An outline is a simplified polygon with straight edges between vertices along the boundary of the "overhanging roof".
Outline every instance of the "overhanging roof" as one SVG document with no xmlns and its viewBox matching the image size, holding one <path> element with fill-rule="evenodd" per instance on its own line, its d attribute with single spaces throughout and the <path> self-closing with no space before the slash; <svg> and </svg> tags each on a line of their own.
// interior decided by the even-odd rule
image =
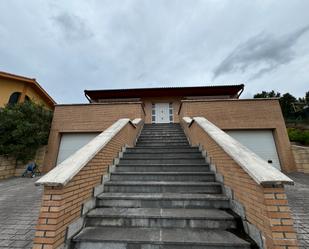
<svg viewBox="0 0 309 249">
<path fill-rule="evenodd" d="M 38 95 L 40 95 L 51 107 L 55 105 L 56 103 L 53 99 L 40 85 L 36 80 L 37 79 L 34 79 L 22 76 L 0 71 L 0 78 L 4 78 L 9 79 L 20 81 L 26 83 L 36 91 Z"/>
<path fill-rule="evenodd" d="M 129 98 L 154 97 L 175 96 L 223 96 L 221 95 L 230 96 L 235 96 L 239 97 L 239 95 L 244 88 L 244 83 L 239 85 L 230 85 L 208 86 L 182 87 L 171 87 L 149 88 L 143 88 L 121 89 L 93 90 L 86 90 L 84 91 L 87 98 L 94 101 L 100 99 L 106 99 Z"/>
</svg>

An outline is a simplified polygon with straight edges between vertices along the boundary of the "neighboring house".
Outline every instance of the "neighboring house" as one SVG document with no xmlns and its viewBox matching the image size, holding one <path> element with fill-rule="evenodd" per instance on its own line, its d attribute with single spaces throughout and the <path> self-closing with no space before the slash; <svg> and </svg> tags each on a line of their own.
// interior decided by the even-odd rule
<svg viewBox="0 0 309 249">
<path fill-rule="evenodd" d="M 28 78 L 26 77 L 0 71 L 0 108 L 2 108 L 9 104 L 21 103 L 25 101 L 32 101 L 43 106 L 48 109 L 53 110 L 56 103 L 48 94 L 38 83 L 35 79 Z M 0 156 L 0 179 L 8 178 L 14 176 L 21 176 L 25 169 L 26 165 L 24 164 L 16 164 L 15 159 L 6 157 Z M 42 146 L 37 152 L 35 156 L 35 160 L 41 167 L 44 159 L 46 146 Z"/>
<path fill-rule="evenodd" d="M 0 71 L 0 107 L 4 107 L 7 104 L 21 103 L 28 100 L 34 101 L 36 103 L 44 105 L 47 108 L 52 110 L 56 103 L 49 95 L 39 84 L 36 80 L 27 77 L 16 75 L 9 73 Z"/>
<path fill-rule="evenodd" d="M 286 172 L 293 171 L 295 166 L 278 100 L 274 99 L 238 99 L 244 89 L 244 85 L 224 85 L 222 86 L 182 87 L 150 88 L 109 90 L 85 90 L 85 95 L 91 104 L 56 105 L 53 122 L 50 135 L 49 148 L 45 163 L 45 171 L 48 171 L 84 145 L 119 118 L 143 118 L 146 123 L 179 123 L 180 117 L 187 116 L 204 116 L 255 152 L 275 167 Z"/>
<path fill-rule="evenodd" d="M 182 249 L 186 248 L 243 249 L 255 248 L 266 249 L 298 249 L 298 244 L 284 188 L 284 184 L 293 184 L 292 180 L 283 173 L 296 170 L 284 121 L 278 99 L 238 99 L 245 85 L 218 86 L 100 90 L 86 90 L 85 94 L 90 104 L 56 105 L 43 170 L 48 173 L 39 179 L 36 184 L 45 185 L 33 248 L 105 248 L 165 248 Z M 253 240 L 258 247 L 254 247 Z"/>
</svg>

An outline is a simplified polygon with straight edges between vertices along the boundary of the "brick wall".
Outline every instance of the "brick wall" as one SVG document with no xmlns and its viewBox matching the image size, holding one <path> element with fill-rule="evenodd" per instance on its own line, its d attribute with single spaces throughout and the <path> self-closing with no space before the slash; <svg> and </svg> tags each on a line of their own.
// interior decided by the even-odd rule
<svg viewBox="0 0 309 249">
<path fill-rule="evenodd" d="M 15 159 L 6 157 L 0 156 L 0 179 L 4 179 L 9 178 L 15 176 L 21 176 L 22 174 L 25 170 L 28 163 L 24 164 L 19 162 L 17 165 Z M 43 146 L 37 150 L 36 154 L 34 159 L 39 166 L 39 169 L 42 170 L 43 163 L 45 155 L 46 150 L 46 146 Z"/>
<path fill-rule="evenodd" d="M 97 185 L 101 183 L 102 176 L 107 173 L 108 166 L 112 164 L 113 160 L 118 154 L 122 146 L 126 145 L 133 146 L 137 134 L 139 130 L 134 128 L 131 124 L 127 124 L 90 162 L 76 175 L 70 181 L 66 186 L 53 187 L 49 186 L 44 186 L 44 190 L 40 212 L 35 235 L 33 248 L 38 249 L 44 249 L 57 248 L 64 243 L 67 226 L 80 217 L 81 213 L 82 204 L 92 196 L 93 188 Z"/>
<path fill-rule="evenodd" d="M 140 102 L 130 102 L 126 103 L 111 103 L 68 105 L 56 105 L 55 108 L 48 144 L 48 148 L 44 162 L 43 172 L 47 172 L 54 167 L 56 163 L 61 136 L 61 133 L 70 132 L 101 132 L 119 119 L 124 118 L 134 119 L 135 118 L 144 118 L 143 110 Z"/>
<path fill-rule="evenodd" d="M 182 124 L 188 137 L 193 145 L 197 145 L 202 144 L 215 165 L 218 171 L 224 178 L 224 185 L 230 187 L 233 191 L 235 200 L 242 204 L 245 208 L 246 220 L 255 226 L 262 232 L 267 249 L 298 249 L 296 235 L 293 226 L 293 220 L 292 220 L 285 192 L 283 186 L 275 187 L 264 187 L 256 183 L 243 169 L 212 140 L 195 122 L 190 128 L 185 124 Z"/>
<path fill-rule="evenodd" d="M 298 172 L 307 173 L 309 173 L 309 147 L 306 147 L 293 145 L 292 148 L 293 154 L 295 159 L 296 167 Z"/>
<path fill-rule="evenodd" d="M 290 172 L 296 170 L 295 162 L 293 156 L 284 121 L 278 100 L 274 99 L 251 99 L 249 100 L 218 100 L 196 101 L 182 101 L 182 105 L 180 114 L 181 118 L 186 116 L 191 117 L 201 116 L 206 118 L 222 130 L 237 129 L 269 129 L 273 130 L 274 138 L 281 166 L 284 172 Z"/>
</svg>

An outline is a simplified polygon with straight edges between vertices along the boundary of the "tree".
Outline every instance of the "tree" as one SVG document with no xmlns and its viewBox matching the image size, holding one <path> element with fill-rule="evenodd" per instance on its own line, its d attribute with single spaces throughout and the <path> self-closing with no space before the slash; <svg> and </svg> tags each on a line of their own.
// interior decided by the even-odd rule
<svg viewBox="0 0 309 249">
<path fill-rule="evenodd" d="M 269 92 L 265 91 L 262 91 L 262 93 L 258 93 L 254 95 L 254 98 L 278 98 L 282 95 L 278 92 L 276 94 L 274 90 L 273 90 Z"/>
<path fill-rule="evenodd" d="M 282 96 L 279 100 L 282 112 L 283 115 L 285 119 L 294 117 L 293 116 L 294 111 L 293 108 L 292 103 L 298 102 L 297 101 L 297 99 L 295 97 L 288 93 L 286 93 L 282 95 Z"/>
<path fill-rule="evenodd" d="M 51 124 L 52 116 L 52 111 L 46 110 L 43 106 L 35 104 L 31 101 L 25 101 L 27 102 L 12 105 L 8 105 L 4 108 L 0 110 L 0 155 L 16 158 L 16 164 L 18 160 L 24 163 L 34 158 L 37 149 L 43 145 L 47 144 Z"/>
</svg>

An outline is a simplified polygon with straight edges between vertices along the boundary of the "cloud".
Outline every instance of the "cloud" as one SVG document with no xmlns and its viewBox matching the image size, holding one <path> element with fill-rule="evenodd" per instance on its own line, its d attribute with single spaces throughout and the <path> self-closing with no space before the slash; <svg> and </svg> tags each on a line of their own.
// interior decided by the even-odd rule
<svg viewBox="0 0 309 249">
<path fill-rule="evenodd" d="M 63 33 L 64 36 L 67 40 L 71 41 L 84 40 L 89 38 L 93 36 L 93 33 L 89 27 L 84 20 L 80 17 L 76 15 L 64 12 L 52 18 L 54 21 L 58 26 Z"/>
<path fill-rule="evenodd" d="M 214 79 L 224 74 L 239 72 L 244 73 L 250 71 L 251 75 L 250 79 L 256 79 L 267 73 L 276 69 L 281 66 L 290 62 L 295 58 L 295 54 L 294 47 L 298 39 L 309 30 L 309 25 L 296 31 L 283 36 L 275 37 L 274 35 L 270 35 L 263 32 L 251 38 L 245 42 L 237 46 L 213 71 L 213 79 Z"/>
</svg>

